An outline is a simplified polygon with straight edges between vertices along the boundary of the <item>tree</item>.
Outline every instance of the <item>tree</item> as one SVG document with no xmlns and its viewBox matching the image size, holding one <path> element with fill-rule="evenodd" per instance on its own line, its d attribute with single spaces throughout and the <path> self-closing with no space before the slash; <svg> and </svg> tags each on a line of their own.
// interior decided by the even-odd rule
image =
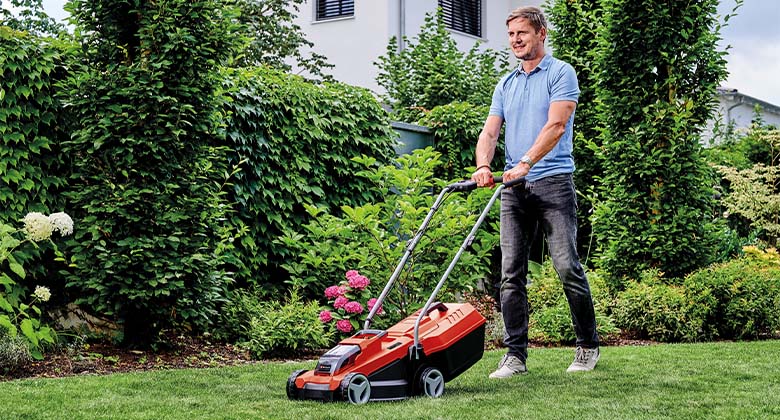
<svg viewBox="0 0 780 420">
<path fill-rule="evenodd" d="M 311 48 L 315 45 L 306 38 L 300 27 L 292 22 L 300 10 L 299 6 L 305 0 L 237 0 L 242 12 L 240 19 L 252 41 L 244 52 L 243 58 L 237 63 L 243 65 L 267 65 L 286 72 L 290 71 L 293 67 L 286 61 L 291 58 L 306 72 L 311 76 L 328 80 L 332 79 L 322 70 L 334 67 L 323 55 L 312 52 L 307 55 L 302 51 L 306 48 Z"/>
<path fill-rule="evenodd" d="M 601 263 L 620 287 L 621 279 L 637 276 L 644 269 L 655 268 L 673 277 L 683 275 L 709 262 L 713 245 L 712 196 L 713 174 L 701 156 L 700 132 L 713 110 L 717 86 L 726 76 L 724 53 L 717 50 L 721 25 L 717 18 L 718 0 L 694 0 L 689 2 L 646 0 L 603 0 L 604 18 L 595 66 L 599 71 L 596 93 L 603 132 L 601 160 L 604 174 L 600 196 L 593 219 L 593 227 L 602 250 Z"/>
<path fill-rule="evenodd" d="M 37 36 L 48 35 L 55 36 L 65 32 L 65 27 L 47 15 L 43 9 L 42 0 L 7 0 L 9 1 L 0 0 L 0 17 L 2 17 L 2 25 L 7 26 L 18 31 L 25 31 Z M 2 7 L 6 2 L 12 7 L 18 9 L 18 16 L 16 16 L 8 9 Z"/>
<path fill-rule="evenodd" d="M 230 280 L 223 271 L 220 250 L 230 233 L 222 230 L 228 204 L 222 199 L 221 186 L 229 169 L 221 126 L 223 122 L 220 67 L 230 62 L 243 45 L 243 38 L 237 34 L 237 10 L 230 1 L 204 0 L 73 0 L 66 6 L 76 22 L 75 34 L 80 42 L 80 55 L 71 65 L 71 73 L 61 89 L 72 126 L 71 140 L 63 144 L 65 155 L 71 157 L 72 171 L 67 199 L 70 207 L 83 228 L 74 233 L 75 239 L 70 244 L 75 265 L 67 283 L 85 309 L 119 320 L 124 326 L 124 339 L 127 344 L 154 341 L 161 329 L 186 326 L 201 329 L 208 326 Z"/>
<path fill-rule="evenodd" d="M 387 91 L 383 99 L 393 106 L 396 117 L 402 121 L 415 122 L 422 116 L 423 111 L 454 102 L 467 102 L 479 105 L 489 104 L 496 84 L 501 76 L 508 71 L 508 62 L 503 54 L 493 50 L 480 51 L 477 42 L 466 55 L 460 51 L 444 23 L 441 13 L 426 15 L 425 22 L 416 38 L 416 43 L 404 37 L 407 48 L 397 52 L 397 39 L 393 36 L 387 46 L 386 55 L 380 57 L 376 64 L 380 71 L 376 82 Z"/>
<path fill-rule="evenodd" d="M 591 248 L 592 228 L 589 215 L 593 209 L 598 180 L 603 174 L 601 164 L 593 151 L 600 147 L 600 134 L 598 112 L 596 104 L 596 87 L 598 72 L 595 62 L 597 58 L 598 31 L 603 19 L 602 0 L 553 0 L 548 3 L 548 12 L 552 26 L 550 32 L 551 43 L 555 56 L 571 64 L 577 73 L 580 93 L 576 111 L 574 125 L 575 129 L 573 154 L 577 169 L 574 175 L 576 184 L 580 193 L 578 211 L 578 243 L 581 254 L 590 255 Z"/>
</svg>

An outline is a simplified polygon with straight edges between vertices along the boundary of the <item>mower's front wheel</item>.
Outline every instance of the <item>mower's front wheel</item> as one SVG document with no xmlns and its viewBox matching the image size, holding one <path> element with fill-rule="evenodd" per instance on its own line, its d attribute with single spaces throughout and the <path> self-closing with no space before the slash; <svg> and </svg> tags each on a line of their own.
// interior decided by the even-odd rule
<svg viewBox="0 0 780 420">
<path fill-rule="evenodd" d="M 287 395 L 289 399 L 298 399 L 298 392 L 299 388 L 296 386 L 295 382 L 298 376 L 299 376 L 307 370 L 303 369 L 297 370 L 292 372 L 288 379 L 286 389 Z"/>
<path fill-rule="evenodd" d="M 422 392 L 425 395 L 432 398 L 438 398 L 443 394 L 445 386 L 445 382 L 443 374 L 437 369 L 432 367 L 428 367 L 423 370 L 419 377 L 418 384 L 419 388 Z"/>
<path fill-rule="evenodd" d="M 371 392 L 371 386 L 369 381 L 365 375 L 358 373 L 351 373 L 342 380 L 340 387 L 341 394 L 343 399 L 353 404 L 363 404 L 369 401 Z"/>
</svg>

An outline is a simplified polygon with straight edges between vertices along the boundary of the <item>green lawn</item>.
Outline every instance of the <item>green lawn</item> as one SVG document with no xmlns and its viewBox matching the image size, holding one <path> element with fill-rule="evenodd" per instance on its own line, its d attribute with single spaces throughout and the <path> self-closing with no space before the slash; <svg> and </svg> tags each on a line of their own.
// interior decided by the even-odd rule
<svg viewBox="0 0 780 420">
<path fill-rule="evenodd" d="M 443 397 L 437 399 L 419 398 L 393 403 L 371 403 L 361 406 L 336 403 L 288 401 L 284 385 L 290 372 L 300 368 L 313 368 L 314 361 L 302 363 L 264 363 L 251 366 L 200 370 L 179 370 L 56 379 L 23 380 L 0 383 L 0 419 L 360 419 L 570 419 L 575 418 L 618 419 L 710 419 L 714 418 L 757 419 L 780 418 L 780 340 L 755 342 L 605 347 L 597 371 L 568 375 L 565 370 L 574 355 L 571 349 L 530 349 L 529 374 L 503 381 L 487 380 L 503 352 L 487 352 L 482 361 L 448 384 Z"/>
</svg>

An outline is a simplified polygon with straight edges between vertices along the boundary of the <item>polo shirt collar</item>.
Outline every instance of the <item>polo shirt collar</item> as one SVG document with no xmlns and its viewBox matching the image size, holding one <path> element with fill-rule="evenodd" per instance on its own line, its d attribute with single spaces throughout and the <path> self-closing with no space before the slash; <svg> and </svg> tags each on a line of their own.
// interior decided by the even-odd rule
<svg viewBox="0 0 780 420">
<path fill-rule="evenodd" d="M 552 56 L 548 53 L 546 53 L 543 58 L 537 66 L 528 74 L 532 74 L 538 71 L 546 71 L 549 67 L 552 61 Z M 522 66 L 522 62 L 518 64 L 517 74 L 524 73 Z"/>
</svg>

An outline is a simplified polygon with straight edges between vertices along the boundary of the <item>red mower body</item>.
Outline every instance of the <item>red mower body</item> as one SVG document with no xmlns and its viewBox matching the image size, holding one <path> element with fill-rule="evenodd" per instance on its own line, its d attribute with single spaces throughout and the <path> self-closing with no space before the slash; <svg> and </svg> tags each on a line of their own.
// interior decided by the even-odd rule
<svg viewBox="0 0 780 420">
<path fill-rule="evenodd" d="M 416 395 L 440 396 L 444 389 L 444 383 L 450 381 L 482 358 L 484 346 L 485 318 L 468 303 L 439 303 L 430 308 L 427 315 L 421 318 L 419 328 L 419 346 L 414 345 L 414 327 L 420 311 L 406 318 L 387 330 L 363 330 L 341 342 L 322 356 L 314 370 L 293 372 L 288 381 L 287 392 L 289 398 L 360 403 L 371 401 L 399 400 Z"/>
</svg>

